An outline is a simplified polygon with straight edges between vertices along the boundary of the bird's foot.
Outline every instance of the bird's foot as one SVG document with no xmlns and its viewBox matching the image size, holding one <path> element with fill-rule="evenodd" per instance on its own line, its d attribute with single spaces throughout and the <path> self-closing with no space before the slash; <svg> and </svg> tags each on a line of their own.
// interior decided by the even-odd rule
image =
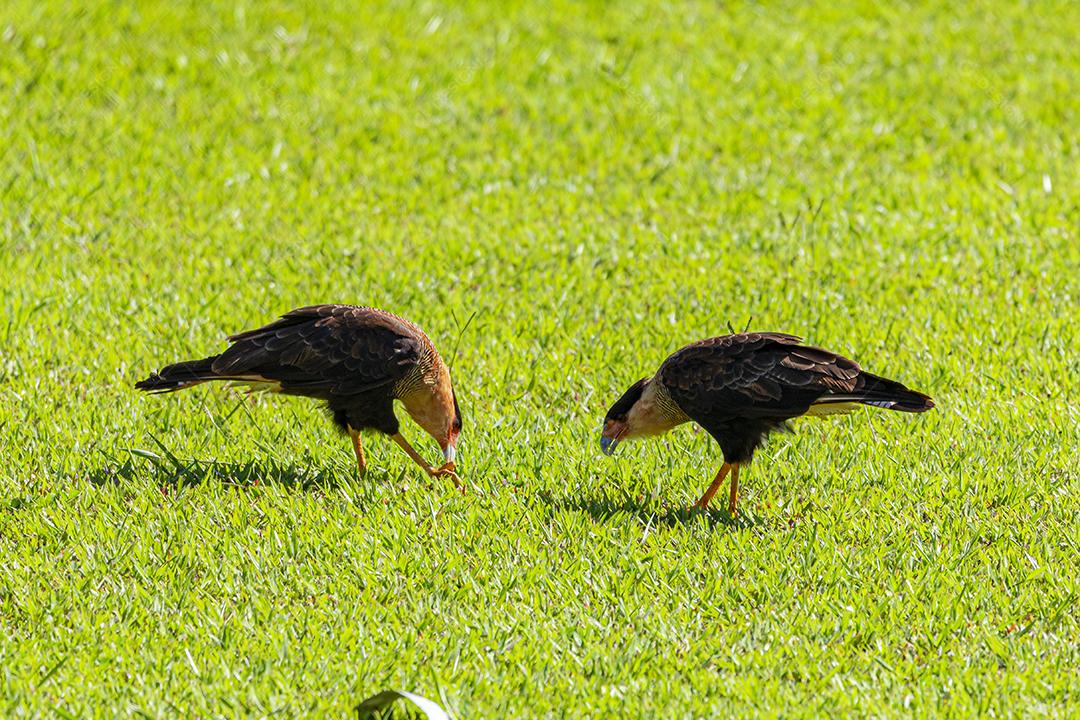
<svg viewBox="0 0 1080 720">
<path fill-rule="evenodd" d="M 455 471 L 456 466 L 453 461 L 449 461 L 437 468 L 428 469 L 428 472 L 431 477 L 438 477 L 449 476 L 454 483 L 456 488 L 463 494 L 465 493 L 465 487 L 460 478 Z"/>
<path fill-rule="evenodd" d="M 434 468 L 429 471 L 432 477 L 436 477 L 451 474 L 455 474 L 456 464 L 452 461 L 447 461 L 438 468 Z"/>
</svg>

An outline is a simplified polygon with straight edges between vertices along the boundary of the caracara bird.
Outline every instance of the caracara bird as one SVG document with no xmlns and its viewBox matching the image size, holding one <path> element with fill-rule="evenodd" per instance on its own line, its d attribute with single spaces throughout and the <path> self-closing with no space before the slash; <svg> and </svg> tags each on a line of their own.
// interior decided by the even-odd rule
<svg viewBox="0 0 1080 720">
<path fill-rule="evenodd" d="M 773 430 L 789 430 L 785 422 L 793 418 L 850 412 L 859 404 L 912 413 L 923 412 L 935 406 L 931 398 L 896 382 L 863 371 L 856 362 L 820 348 L 800 345 L 801 338 L 786 334 L 761 332 L 728 335 L 704 340 L 686 346 L 668 357 L 654 376 L 643 378 L 630 387 L 607 413 L 601 439 L 601 450 L 609 456 L 623 439 L 661 434 L 685 422 L 695 421 L 719 443 L 725 461 L 710 486 L 693 507 L 705 509 L 730 471 L 729 514 L 736 515 L 740 466 L 751 461 L 754 451 Z"/>
<path fill-rule="evenodd" d="M 172 364 L 135 385 L 138 389 L 154 393 L 171 392 L 213 380 L 235 381 L 257 389 L 324 400 L 336 424 L 350 435 L 361 475 L 367 469 L 360 432 L 368 428 L 387 434 L 430 476 L 449 476 L 460 490 L 463 486 L 454 471 L 456 446 L 463 423 L 448 369 L 428 336 L 411 322 L 376 308 L 341 305 L 318 305 L 293 310 L 266 326 L 229 337 L 232 345 L 220 355 Z M 441 446 L 445 463 L 436 469 L 429 465 L 401 434 L 392 402 L 399 399 L 408 414 Z"/>
</svg>

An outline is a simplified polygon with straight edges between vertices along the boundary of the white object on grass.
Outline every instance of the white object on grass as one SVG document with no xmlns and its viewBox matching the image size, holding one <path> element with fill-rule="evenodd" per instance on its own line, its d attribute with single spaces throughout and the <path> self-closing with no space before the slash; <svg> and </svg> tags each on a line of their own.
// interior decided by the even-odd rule
<svg viewBox="0 0 1080 720">
<path fill-rule="evenodd" d="M 358 720 L 365 720 L 374 716 L 380 711 L 400 699 L 406 699 L 420 709 L 428 720 L 450 720 L 449 714 L 433 701 L 418 695 L 402 690 L 386 690 L 364 700 L 356 707 Z"/>
</svg>

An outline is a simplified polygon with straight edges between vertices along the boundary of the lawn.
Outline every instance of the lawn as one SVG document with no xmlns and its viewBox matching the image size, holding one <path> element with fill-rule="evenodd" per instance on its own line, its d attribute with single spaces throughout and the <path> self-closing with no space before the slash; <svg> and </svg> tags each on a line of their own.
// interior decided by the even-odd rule
<svg viewBox="0 0 1080 720">
<path fill-rule="evenodd" d="M 163 717 L 345 716 L 361 698 L 396 687 L 432 698 L 459 717 L 1074 717 L 1080 714 L 1080 164 L 1076 3 L 685 3 L 319 3 L 304 10 L 282 2 L 5 2 L 0 10 L 0 707 L 2 716 Z M 368 438 L 369 474 L 358 480 L 350 446 L 312 402 L 204 387 L 164 397 L 142 397 L 131 385 L 164 363 L 220 352 L 226 336 L 316 301 L 370 304 L 400 313 L 424 327 L 452 364 L 465 421 L 459 463 L 470 493 L 424 478 L 388 439 Z M 774 437 L 743 476 L 742 514 L 687 512 L 722 460 L 714 441 L 689 426 L 606 459 L 597 444 L 606 406 L 683 343 L 745 327 L 796 333 L 936 397 L 937 409 L 920 416 L 870 411 L 798 424 L 798 434 Z M 438 448 L 407 420 L 403 431 L 431 461 Z"/>
</svg>

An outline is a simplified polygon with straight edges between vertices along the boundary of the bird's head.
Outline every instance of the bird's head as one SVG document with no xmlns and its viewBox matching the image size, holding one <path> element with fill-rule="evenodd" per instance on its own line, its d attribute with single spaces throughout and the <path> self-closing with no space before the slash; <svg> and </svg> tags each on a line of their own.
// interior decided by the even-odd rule
<svg viewBox="0 0 1080 720">
<path fill-rule="evenodd" d="M 644 415 L 641 401 L 652 379 L 647 377 L 636 382 L 611 406 L 606 415 L 600 443 L 602 452 L 607 455 L 613 454 L 617 445 L 623 440 L 648 433 L 642 423 Z"/>
<path fill-rule="evenodd" d="M 458 439 L 462 429 L 462 418 L 456 395 L 453 391 L 451 391 L 453 402 L 453 415 L 446 436 L 445 443 L 440 439 L 440 445 L 443 451 L 444 460 L 449 463 L 453 463 L 455 460 Z"/>
<path fill-rule="evenodd" d="M 439 405 L 439 411 L 431 424 L 426 429 L 439 444 L 443 453 L 444 461 L 451 464 L 455 462 L 457 445 L 462 428 L 462 417 L 456 394 L 451 386 L 448 400 L 444 397 Z"/>
<path fill-rule="evenodd" d="M 444 372 L 439 381 L 431 386 L 429 391 L 415 392 L 400 398 L 407 412 L 440 446 L 446 463 L 454 463 L 458 441 L 462 428 L 462 418 L 460 408 L 448 372 Z"/>
</svg>

